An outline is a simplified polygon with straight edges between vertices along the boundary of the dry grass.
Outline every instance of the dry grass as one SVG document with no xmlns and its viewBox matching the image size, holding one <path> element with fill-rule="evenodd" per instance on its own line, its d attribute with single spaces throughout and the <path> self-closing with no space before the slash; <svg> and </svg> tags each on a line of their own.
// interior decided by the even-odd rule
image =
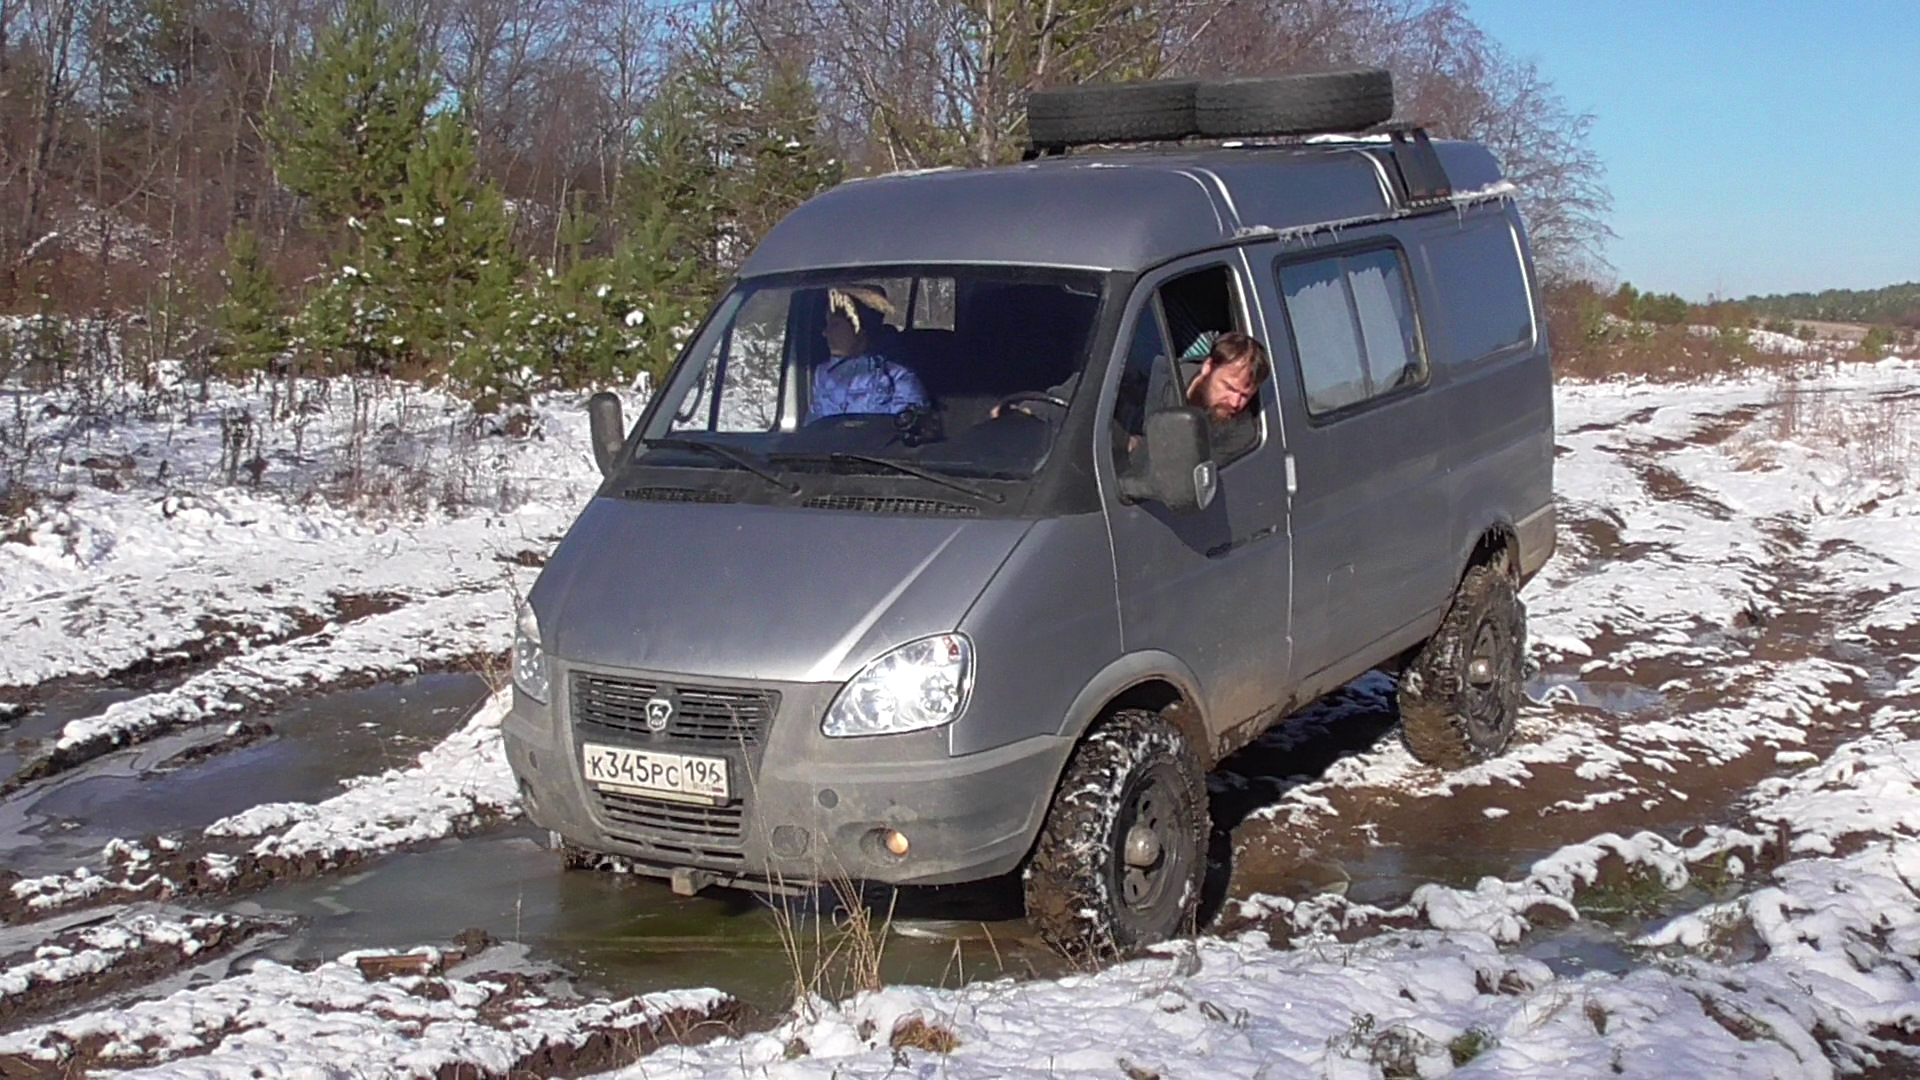
<svg viewBox="0 0 1920 1080">
<path fill-rule="evenodd" d="M 817 875 L 828 884 L 792 896 L 774 895 L 769 897 L 775 931 L 789 967 L 795 1008 L 809 1012 L 814 1000 L 841 1002 L 859 993 L 879 991 L 884 985 L 882 970 L 898 893 L 889 888 L 884 913 L 870 904 L 862 885 L 841 869 Z M 790 885 L 776 874 L 771 880 L 778 890 L 786 891 Z"/>
<path fill-rule="evenodd" d="M 919 1015 L 915 1014 L 902 1018 L 894 1027 L 889 1038 L 889 1044 L 895 1050 L 916 1049 L 942 1055 L 951 1054 L 960 1044 L 960 1040 L 952 1030 L 942 1025 L 929 1022 Z"/>
<path fill-rule="evenodd" d="M 1862 395 L 1833 393 L 1819 383 L 1819 367 L 1800 366 L 1784 373 L 1773 395 L 1771 436 L 1775 442 L 1791 441 L 1841 450 L 1852 476 L 1903 483 L 1920 457 L 1920 399 L 1897 394 Z"/>
</svg>

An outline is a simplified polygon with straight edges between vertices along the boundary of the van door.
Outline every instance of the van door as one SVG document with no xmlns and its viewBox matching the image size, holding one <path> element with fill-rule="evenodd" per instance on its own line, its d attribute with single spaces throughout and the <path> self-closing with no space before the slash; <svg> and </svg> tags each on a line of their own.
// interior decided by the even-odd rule
<svg viewBox="0 0 1920 1080">
<path fill-rule="evenodd" d="M 1294 664 L 1308 694 L 1329 691 L 1418 639 L 1424 622 L 1437 617 L 1454 580 L 1442 464 L 1448 429 L 1437 403 L 1405 254 L 1390 234 L 1338 247 L 1301 252 L 1266 244 L 1248 254 L 1265 264 L 1256 276 L 1269 319 L 1276 379 L 1295 481 L 1291 519 L 1295 559 Z"/>
<path fill-rule="evenodd" d="M 1137 463 L 1147 413 L 1185 392 L 1179 362 L 1190 349 L 1204 356 L 1206 331 L 1256 331 L 1248 319 L 1246 263 L 1237 251 L 1185 261 L 1148 276 L 1134 292 L 1101 400 L 1102 414 L 1113 419 L 1099 428 L 1094 447 L 1112 544 L 1123 645 L 1129 653 L 1160 650 L 1182 661 L 1197 679 L 1204 713 L 1215 735 L 1261 716 L 1282 704 L 1289 668 L 1290 555 L 1282 445 L 1270 382 L 1249 411 L 1250 436 L 1223 440 L 1228 448 L 1217 452 L 1219 491 L 1206 510 L 1180 515 L 1155 502 L 1129 500 L 1119 495 L 1118 475 Z"/>
</svg>

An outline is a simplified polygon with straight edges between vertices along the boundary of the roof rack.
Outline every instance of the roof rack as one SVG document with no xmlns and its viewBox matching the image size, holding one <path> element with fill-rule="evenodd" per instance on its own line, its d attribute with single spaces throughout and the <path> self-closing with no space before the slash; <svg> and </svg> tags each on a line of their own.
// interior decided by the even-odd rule
<svg viewBox="0 0 1920 1080">
<path fill-rule="evenodd" d="M 1419 208 L 1450 199 L 1453 187 L 1424 127 L 1395 119 L 1391 74 L 1380 68 L 1354 68 L 1270 77 L 1217 80 L 1162 80 L 1084 85 L 1033 91 L 1028 99 L 1029 146 L 1021 160 L 1063 156 L 1075 147 L 1165 143 L 1188 145 L 1196 138 L 1214 141 L 1288 139 L 1320 135 L 1388 135 L 1387 172 L 1402 205 Z"/>
</svg>

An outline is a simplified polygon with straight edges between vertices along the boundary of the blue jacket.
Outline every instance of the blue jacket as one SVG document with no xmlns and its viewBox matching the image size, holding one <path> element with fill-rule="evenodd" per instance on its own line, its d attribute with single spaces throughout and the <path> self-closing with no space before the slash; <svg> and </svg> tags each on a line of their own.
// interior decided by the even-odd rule
<svg viewBox="0 0 1920 1080">
<path fill-rule="evenodd" d="M 814 368 L 807 422 L 843 414 L 896 414 L 910 407 L 930 405 L 929 398 L 920 379 L 913 371 L 878 354 L 830 359 Z"/>
</svg>

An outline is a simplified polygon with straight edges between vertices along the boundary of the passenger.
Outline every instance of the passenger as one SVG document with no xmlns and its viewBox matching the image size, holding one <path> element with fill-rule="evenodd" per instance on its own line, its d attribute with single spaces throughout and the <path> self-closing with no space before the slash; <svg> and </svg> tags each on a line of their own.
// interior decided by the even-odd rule
<svg viewBox="0 0 1920 1080">
<path fill-rule="evenodd" d="M 807 423 L 833 416 L 855 414 L 897 415 L 911 408 L 927 408 L 931 402 L 919 377 L 912 370 L 877 353 L 871 342 L 891 305 L 879 290 L 861 287 L 828 290 L 828 313 L 823 333 L 831 356 L 813 369 Z"/>
<path fill-rule="evenodd" d="M 1180 360 L 1181 381 L 1185 384 L 1184 403 L 1205 410 L 1216 428 L 1241 416 L 1257 398 L 1259 388 L 1271 374 L 1271 365 L 1263 344 L 1248 335 L 1232 331 L 1224 333 L 1205 332 Z"/>
</svg>

